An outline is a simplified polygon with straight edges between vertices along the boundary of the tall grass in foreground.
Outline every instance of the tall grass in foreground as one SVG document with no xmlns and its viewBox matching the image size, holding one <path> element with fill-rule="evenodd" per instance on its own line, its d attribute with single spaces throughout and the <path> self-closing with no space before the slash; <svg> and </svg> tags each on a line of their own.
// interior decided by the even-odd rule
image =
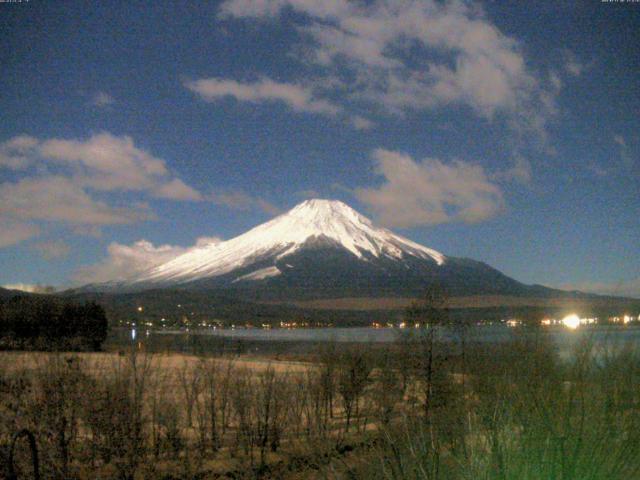
<svg viewBox="0 0 640 480">
<path fill-rule="evenodd" d="M 640 479 L 640 355 L 635 348 L 596 348 L 585 340 L 568 360 L 561 360 L 549 338 L 542 333 L 527 333 L 503 343 L 450 345 L 426 329 L 422 335 L 387 346 L 327 344 L 307 357 L 308 363 L 244 362 L 242 358 L 147 355 L 133 350 L 126 354 L 3 354 L 0 358 L 0 452 L 6 452 L 14 434 L 26 428 L 36 436 L 43 479 L 108 479 L 315 478 L 406 479 Z M 18 478 L 31 478 L 30 453 L 21 438 L 15 461 Z M 6 459 L 0 455 L 0 479 L 4 476 Z"/>
<path fill-rule="evenodd" d="M 596 349 L 588 340 L 577 346 L 571 359 L 562 363 L 551 345 L 537 334 L 503 345 L 470 348 L 466 353 L 468 370 L 447 386 L 442 385 L 434 391 L 443 398 L 430 417 L 405 415 L 393 425 L 383 430 L 380 443 L 348 469 L 355 478 L 412 479 L 456 479 L 607 480 L 640 478 L 640 353 L 632 346 Z M 462 394 L 463 378 L 467 391 Z"/>
</svg>

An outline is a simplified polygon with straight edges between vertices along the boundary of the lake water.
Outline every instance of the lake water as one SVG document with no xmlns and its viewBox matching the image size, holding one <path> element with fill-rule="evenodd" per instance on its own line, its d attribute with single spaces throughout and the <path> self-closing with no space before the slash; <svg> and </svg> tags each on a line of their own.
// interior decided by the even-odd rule
<svg viewBox="0 0 640 480">
<path fill-rule="evenodd" d="M 187 332 L 183 331 L 154 331 L 136 330 L 134 340 L 129 330 L 119 330 L 112 338 L 111 342 L 118 346 L 139 342 L 145 345 L 151 350 L 166 350 L 196 353 L 217 352 L 242 352 L 304 351 L 308 349 L 309 345 L 331 341 L 342 343 L 368 343 L 377 344 L 393 342 L 407 335 L 419 335 L 422 331 L 413 329 L 354 327 L 350 328 L 252 329 L 216 329 Z M 640 347 L 640 326 L 603 326 L 581 327 L 574 331 L 561 327 L 549 327 L 538 330 L 541 334 L 551 336 L 562 354 L 571 352 L 578 343 L 586 339 L 590 340 L 596 346 L 619 347 L 628 344 Z M 473 326 L 468 330 L 466 338 L 467 342 L 496 343 L 507 341 L 521 335 L 531 335 L 530 331 L 520 328 L 512 328 L 502 325 Z M 458 333 L 452 328 L 440 328 L 438 334 L 439 339 L 454 341 L 458 340 Z"/>
<path fill-rule="evenodd" d="M 323 328 L 277 329 L 220 329 L 197 332 L 191 334 L 215 336 L 236 339 L 267 341 L 323 341 L 376 343 L 381 342 L 392 342 L 404 335 L 419 335 L 421 330 L 413 329 L 385 328 L 354 327 L 350 328 Z M 541 331 L 550 335 L 560 343 L 573 343 L 586 337 L 590 338 L 597 342 L 612 341 L 617 343 L 630 341 L 635 342 L 640 342 L 640 327 L 633 326 L 601 326 L 572 330 L 560 327 L 556 328 L 546 328 Z M 468 330 L 467 337 L 475 341 L 486 342 L 504 341 L 523 333 L 523 329 L 497 325 L 488 325 L 484 326 L 475 326 Z M 444 339 L 455 340 L 458 335 L 454 329 L 440 328 L 439 336 Z M 184 332 L 164 332 L 160 331 L 155 334 L 187 334 Z"/>
</svg>

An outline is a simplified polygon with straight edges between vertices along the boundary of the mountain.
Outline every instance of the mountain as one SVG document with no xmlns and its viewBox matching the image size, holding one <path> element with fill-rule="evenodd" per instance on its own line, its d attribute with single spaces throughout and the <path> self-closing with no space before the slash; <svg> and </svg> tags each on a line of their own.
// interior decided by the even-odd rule
<svg viewBox="0 0 640 480">
<path fill-rule="evenodd" d="M 84 289 L 120 292 L 171 289 L 211 290 L 249 300 L 282 300 L 354 297 L 419 296 L 429 284 L 442 283 L 453 296 L 480 295 L 545 296 L 562 293 L 540 286 L 527 286 L 478 261 L 447 256 L 373 224 L 370 220 L 340 201 L 313 199 L 301 203 L 289 211 L 230 240 L 215 244 L 195 247 L 176 258 L 124 282 L 92 286 Z"/>
<path fill-rule="evenodd" d="M 303 202 L 288 212 L 239 236 L 228 241 L 194 249 L 134 279 L 134 283 L 162 284 L 167 283 L 182 284 L 225 275 L 249 266 L 250 273 L 235 276 L 232 282 L 255 281 L 280 275 L 284 272 L 278 266 L 281 261 L 306 249 L 316 249 L 326 247 L 339 250 L 356 260 L 364 262 L 374 259 L 388 258 L 397 261 L 409 256 L 440 265 L 445 261 L 444 255 L 380 228 L 375 227 L 370 221 L 342 202 L 315 199 Z M 252 265 L 269 265 L 258 269 L 250 269 Z M 284 269 L 292 269 L 284 263 Z"/>
</svg>

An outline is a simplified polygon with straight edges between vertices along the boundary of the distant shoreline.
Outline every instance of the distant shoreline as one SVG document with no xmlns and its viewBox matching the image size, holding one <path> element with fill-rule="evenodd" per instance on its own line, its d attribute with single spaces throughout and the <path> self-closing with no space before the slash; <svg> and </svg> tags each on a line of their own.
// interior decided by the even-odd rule
<svg viewBox="0 0 640 480">
<path fill-rule="evenodd" d="M 449 308 L 478 308 L 501 307 L 557 307 L 566 309 L 585 307 L 608 307 L 613 304 L 621 306 L 627 305 L 631 307 L 640 305 L 640 299 L 617 297 L 601 297 L 591 296 L 587 298 L 563 297 L 524 297 L 500 295 L 474 295 L 474 296 L 451 297 L 448 302 Z M 326 310 L 355 310 L 359 311 L 382 310 L 397 310 L 406 308 L 419 299 L 410 297 L 346 297 L 326 299 L 260 302 L 269 305 L 289 305 L 304 308 Z"/>
</svg>

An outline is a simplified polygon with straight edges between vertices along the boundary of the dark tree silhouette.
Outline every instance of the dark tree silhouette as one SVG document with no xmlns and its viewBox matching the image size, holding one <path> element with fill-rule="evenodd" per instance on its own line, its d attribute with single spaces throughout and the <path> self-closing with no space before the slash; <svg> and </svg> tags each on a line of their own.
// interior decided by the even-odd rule
<svg viewBox="0 0 640 480">
<path fill-rule="evenodd" d="M 9 349 L 38 349 L 53 350 L 66 349 L 99 350 L 108 333 L 108 321 L 103 308 L 96 303 L 76 304 L 56 297 L 44 296 L 16 296 L 0 302 L 0 348 Z"/>
</svg>

